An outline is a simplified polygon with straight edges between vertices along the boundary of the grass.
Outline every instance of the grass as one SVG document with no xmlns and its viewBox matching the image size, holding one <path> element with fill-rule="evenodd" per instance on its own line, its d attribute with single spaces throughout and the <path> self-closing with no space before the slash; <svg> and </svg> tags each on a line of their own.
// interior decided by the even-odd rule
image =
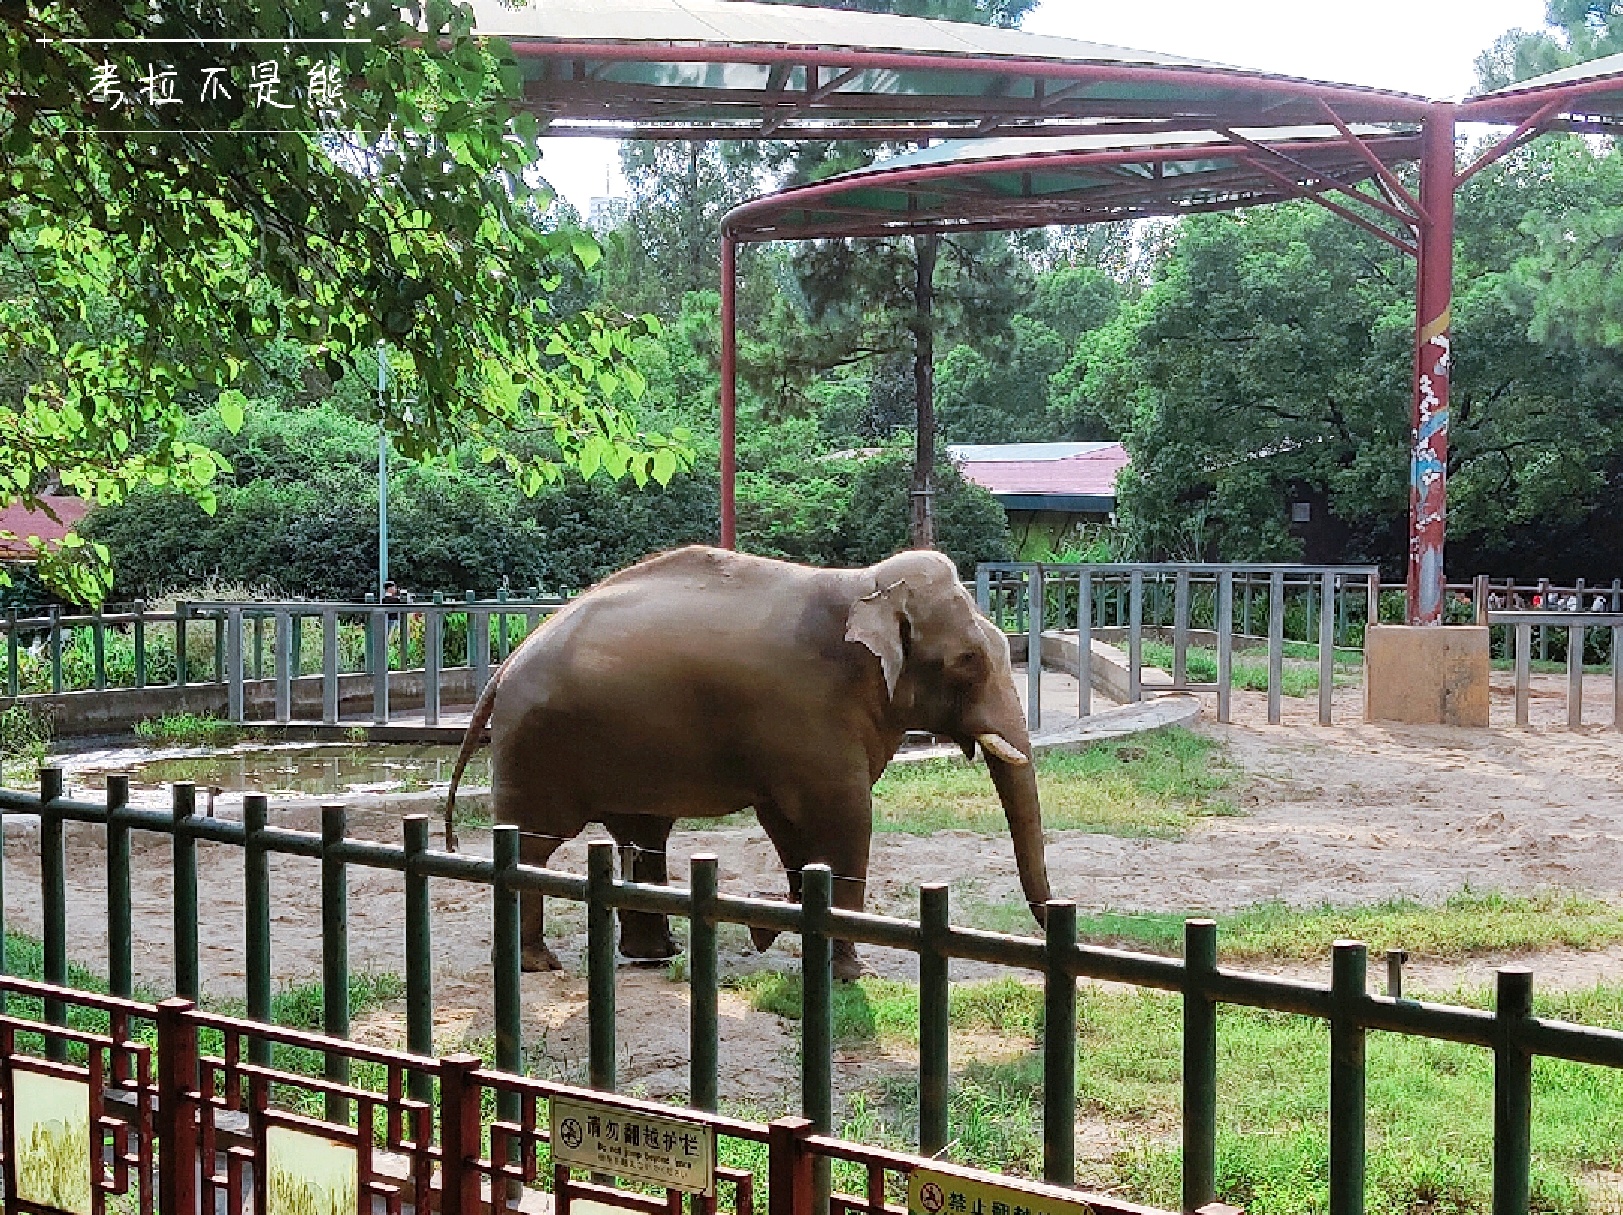
<svg viewBox="0 0 1623 1215">
<path fill-rule="evenodd" d="M 1486 954 L 1511 954 L 1560 947 L 1592 951 L 1623 941 L 1623 909 L 1582 895 L 1561 893 L 1515 896 L 1466 890 L 1434 906 L 1401 899 L 1357 907 L 1321 906 L 1302 910 L 1274 901 L 1216 916 L 1220 956 L 1229 961 L 1275 960 L 1320 961 L 1328 959 L 1328 943 L 1338 938 L 1364 941 L 1376 957 L 1388 949 L 1403 949 L 1415 955 L 1451 961 Z M 1172 955 L 1181 955 L 1185 920 L 1206 914 L 1193 910 L 1181 912 L 1097 912 L 1078 915 L 1079 938 L 1086 943 Z M 1036 929 L 1024 904 L 971 904 L 966 907 L 965 920 L 972 927 L 1032 936 Z"/>
<path fill-rule="evenodd" d="M 1327 1203 L 1328 1037 L 1324 1023 L 1306 1018 L 1225 1006 L 1219 1018 L 1218 1196 L 1257 1215 L 1323 1212 Z M 1368 1041 L 1369 1212 L 1474 1215 L 1490 1208 L 1493 1066 L 1489 1051 L 1400 1035 L 1372 1034 Z M 1078 994 L 1077 1118 L 1092 1128 L 1079 1155 L 1078 1184 L 1171 1209 L 1178 1206 L 1181 1027 L 1180 997 L 1164 993 L 1084 990 Z M 993 1037 L 999 1049 L 956 1068 L 950 1097 L 953 1160 L 1035 1176 L 1041 1172 L 1042 1064 L 1037 1048 L 1044 995 L 1039 987 L 1008 979 L 953 987 L 950 1019 L 955 1031 Z M 1534 1212 L 1581 1215 L 1590 1208 L 1580 1180 L 1587 1171 L 1623 1168 L 1623 1085 L 1612 1071 L 1541 1058 L 1534 1066 Z M 836 987 L 835 1030 L 847 1049 L 860 1042 L 916 1045 L 916 989 L 904 983 L 867 979 Z M 901 1149 L 910 1146 L 917 1113 L 916 1080 L 896 1073 L 848 1107 L 844 1131 Z M 1623 1029 L 1623 987 L 1539 997 L 1537 1015 Z M 798 978 L 758 975 L 741 984 L 757 1008 L 798 1016 Z M 1450 1001 L 1488 1008 L 1492 997 L 1484 990 L 1448 993 Z"/>
<path fill-rule="evenodd" d="M 134 733 L 144 742 L 150 745 L 193 746 L 217 746 L 228 745 L 239 740 L 244 732 L 236 723 L 212 716 L 181 712 L 162 716 L 156 719 L 145 719 L 135 724 Z"/>
<path fill-rule="evenodd" d="M 12 704 L 0 713 L 0 776 L 32 783 L 37 777 L 37 770 L 45 761 L 54 733 L 53 723 L 48 716 L 24 704 Z"/>
<path fill-rule="evenodd" d="M 1132 837 L 1175 837 L 1197 819 L 1235 812 L 1223 795 L 1236 778 L 1215 742 L 1178 727 L 1135 736 L 1130 740 L 1099 743 L 1078 754 L 1045 754 L 1036 760 L 1045 827 L 1050 830 L 1075 830 Z M 875 831 L 925 835 L 949 829 L 993 834 L 1007 831 L 1006 820 L 983 767 L 957 758 L 891 765 L 875 788 Z"/>
<path fill-rule="evenodd" d="M 1298 642 L 1285 644 L 1284 653 L 1287 658 L 1311 658 L 1314 665 L 1296 665 L 1288 661 L 1282 666 L 1280 687 L 1283 695 L 1300 698 L 1315 694 L 1319 686 L 1316 645 Z M 1250 691 L 1266 691 L 1268 687 L 1268 665 L 1266 659 L 1259 661 L 1236 654 L 1231 661 L 1232 687 Z M 1186 650 L 1186 674 L 1190 681 L 1211 683 L 1217 680 L 1217 658 L 1215 649 L 1191 647 Z M 1174 662 L 1174 648 L 1169 644 L 1146 639 L 1142 644 L 1142 661 L 1170 672 Z M 1361 668 L 1361 652 L 1337 650 L 1338 683 Z M 1343 659 L 1341 655 L 1356 655 L 1356 661 Z"/>
</svg>

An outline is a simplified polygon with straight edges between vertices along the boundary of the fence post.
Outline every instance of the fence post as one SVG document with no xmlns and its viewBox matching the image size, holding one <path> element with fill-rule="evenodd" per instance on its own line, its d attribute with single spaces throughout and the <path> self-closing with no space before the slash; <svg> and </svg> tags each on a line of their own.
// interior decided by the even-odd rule
<svg viewBox="0 0 1623 1215">
<path fill-rule="evenodd" d="M 803 1147 L 803 1141 L 813 1130 L 811 1122 L 805 1118 L 785 1117 L 769 1123 L 769 1215 L 811 1215 L 813 1207 L 813 1156 Z"/>
<path fill-rule="evenodd" d="M 1078 658 L 1077 672 L 1079 701 L 1078 706 L 1079 717 L 1091 716 L 1091 684 L 1092 662 L 1091 650 L 1094 600 L 1093 593 L 1094 586 L 1092 572 L 1084 569 L 1079 576 L 1077 619 L 1077 636 Z"/>
<path fill-rule="evenodd" d="M 481 1089 L 474 1077 L 483 1062 L 476 1054 L 460 1053 L 440 1060 L 439 1116 L 442 1154 L 440 1215 L 481 1215 L 480 1173 L 475 1166 L 479 1158 L 482 1133 L 481 1116 Z M 426 1201 L 419 1205 L 427 1210 Z"/>
<path fill-rule="evenodd" d="M 62 647 L 60 619 L 60 609 L 53 605 L 49 610 L 49 658 L 51 670 L 52 691 L 53 695 L 61 695 L 63 691 Z"/>
<path fill-rule="evenodd" d="M 594 841 L 588 845 L 587 893 L 589 1066 L 590 1088 L 613 1092 L 616 1086 L 616 949 L 614 933 L 615 912 L 611 902 L 614 879 L 614 844 L 608 841 Z"/>
<path fill-rule="evenodd" d="M 1074 1182 L 1076 1087 L 1076 980 L 1069 967 L 1076 942 L 1076 907 L 1071 901 L 1051 900 L 1046 903 L 1045 1021 L 1043 1034 L 1044 1112 L 1043 1125 L 1045 1181 L 1068 1186 Z"/>
<path fill-rule="evenodd" d="M 1267 719 L 1270 724 L 1279 724 L 1281 720 L 1281 708 L 1285 599 L 1284 573 L 1277 570 L 1270 573 L 1269 588 L 1268 649 L 1268 690 Z"/>
<path fill-rule="evenodd" d="M 977 565 L 975 580 L 975 594 L 977 606 L 982 614 L 990 617 L 991 613 L 990 592 L 990 579 L 989 572 L 984 565 Z"/>
<path fill-rule="evenodd" d="M 948 885 L 941 883 L 927 883 L 920 886 L 921 945 L 919 960 L 919 1154 L 934 1157 L 948 1143 L 948 1095 L 950 1068 L 949 1018 L 950 1014 L 950 960 L 946 950 L 950 930 Z"/>
<path fill-rule="evenodd" d="M 195 807 L 195 785 L 191 782 L 175 782 L 172 787 L 172 832 L 174 983 L 176 994 L 194 1002 L 199 996 L 196 849 L 196 842 L 191 830 Z"/>
<path fill-rule="evenodd" d="M 1613 626 L 1611 630 L 1611 649 L 1613 708 L 1613 724 L 1615 729 L 1623 730 L 1623 627 Z"/>
<path fill-rule="evenodd" d="M 14 699 L 19 695 L 20 689 L 18 619 L 17 609 L 13 607 L 7 610 L 7 695 Z"/>
<path fill-rule="evenodd" d="M 120 815 L 128 805 L 129 776 L 124 773 L 108 774 L 106 791 L 107 913 L 109 993 L 115 997 L 130 998 L 133 992 L 131 880 L 130 875 L 130 828 Z"/>
<path fill-rule="evenodd" d="M 273 665 L 275 684 L 275 705 L 276 719 L 279 724 L 287 724 L 291 719 L 291 676 L 292 666 L 291 639 L 291 620 L 287 608 L 277 607 L 274 612 Z"/>
<path fill-rule="evenodd" d="M 1216 625 L 1217 635 L 1217 718 L 1220 723 L 1228 723 L 1231 717 L 1233 628 L 1233 571 L 1225 569 L 1218 574 Z"/>
<path fill-rule="evenodd" d="M 1515 725 L 1525 727 L 1529 722 L 1530 668 L 1532 641 L 1532 625 L 1525 622 L 1518 622 L 1515 626 Z"/>
<path fill-rule="evenodd" d="M 252 623 L 253 645 L 253 678 L 257 681 L 263 678 L 264 672 L 264 620 L 263 611 L 255 610 L 251 613 Z"/>
<path fill-rule="evenodd" d="M 490 614 L 470 606 L 468 610 L 469 643 L 471 648 L 475 696 L 482 691 L 490 678 Z"/>
<path fill-rule="evenodd" d="M 407 815 L 403 820 L 406 867 L 404 878 L 406 931 L 405 956 L 407 1047 L 411 1053 L 421 1056 L 433 1055 L 433 1012 L 430 908 L 427 877 L 421 864 L 428 847 L 429 820 L 426 814 Z M 430 1100 L 432 1085 L 428 1075 L 413 1070 L 409 1080 L 413 1098 L 422 1101 Z"/>
<path fill-rule="evenodd" d="M 197 1074 L 198 1053 L 195 1027 L 189 1016 L 194 1006 L 190 1000 L 174 997 L 159 1002 L 156 1011 L 158 1088 L 157 1116 L 159 1209 L 166 1214 L 192 1215 L 197 1209 L 198 1148 L 194 1090 Z"/>
<path fill-rule="evenodd" d="M 337 610 L 326 606 L 322 611 L 323 664 L 322 677 L 323 698 L 322 719 L 324 724 L 336 725 L 340 719 L 339 634 Z"/>
<path fill-rule="evenodd" d="M 1176 686 L 1187 682 L 1187 658 L 1190 604 L 1190 581 L 1188 571 L 1179 569 L 1175 575 L 1173 625 L 1173 642 L 1174 646 L 1173 665 L 1173 681 Z"/>
<path fill-rule="evenodd" d="M 1041 707 L 1042 640 L 1045 593 L 1042 565 L 1033 565 L 1030 569 L 1027 584 L 1027 718 L 1028 730 L 1034 732 L 1040 727 Z"/>
<path fill-rule="evenodd" d="M 1129 664 L 1129 701 L 1135 703 L 1142 701 L 1142 636 L 1144 587 L 1142 569 L 1135 568 L 1131 571 L 1129 582 L 1128 624 L 1129 638 L 1128 656 Z"/>
<path fill-rule="evenodd" d="M 387 725 L 389 720 L 389 672 L 387 627 L 388 613 L 381 609 L 374 609 L 370 615 L 370 646 L 373 657 L 372 667 L 373 683 L 373 725 Z"/>
<path fill-rule="evenodd" d="M 712 853 L 694 855 L 690 862 L 690 906 L 688 956 L 688 971 L 690 991 L 690 1103 L 697 1108 L 714 1112 L 719 1102 L 719 1041 L 717 907 L 718 885 L 718 858 Z"/>
<path fill-rule="evenodd" d="M 227 608 L 226 651 L 226 667 L 228 690 L 228 716 L 231 721 L 241 724 L 245 721 L 245 703 L 242 634 L 243 610 L 239 605 Z"/>
<path fill-rule="evenodd" d="M 519 863 L 519 830 L 517 826 L 503 824 L 492 828 L 492 850 L 494 865 L 493 898 L 493 938 L 492 953 L 495 1024 L 495 1063 L 496 1069 L 517 1075 L 523 1072 L 519 891 L 513 883 Z M 503 1121 L 516 1121 L 520 1113 L 520 1098 L 516 1092 L 500 1091 L 497 1095 L 497 1114 Z"/>
<path fill-rule="evenodd" d="M 433 592 L 433 605 L 424 609 L 424 703 L 425 725 L 434 727 L 439 724 L 441 701 L 441 673 L 443 661 L 443 608 L 439 606 L 444 602 L 442 592 Z"/>
<path fill-rule="evenodd" d="M 832 1130 L 832 1051 L 833 1047 L 831 902 L 833 874 L 827 864 L 806 865 L 801 871 L 802 1002 L 802 1112 L 818 1133 Z M 818 1213 L 826 1212 L 831 1188 L 830 1162 L 826 1156 L 817 1156 L 812 1165 L 813 1209 Z"/>
<path fill-rule="evenodd" d="M 1321 591 L 1319 602 L 1318 646 L 1319 650 L 1319 725 L 1332 725 L 1334 682 L 1335 573 L 1321 574 Z"/>
<path fill-rule="evenodd" d="M 223 614 L 213 609 L 210 613 L 213 629 L 213 666 L 212 682 L 218 684 L 225 682 L 224 659 L 224 636 L 225 622 Z"/>
<path fill-rule="evenodd" d="M 1210 980 L 1217 968 L 1217 928 L 1214 920 L 1186 920 L 1185 925 L 1185 984 L 1183 996 L 1183 1118 L 1182 1197 L 1184 1212 L 1193 1212 L 1216 1199 L 1216 1081 L 1217 1059 L 1216 1005 L 1209 993 Z"/>
<path fill-rule="evenodd" d="M 1367 949 L 1363 943 L 1342 940 L 1333 945 L 1330 1092 L 1330 1215 L 1364 1215 L 1366 1135 L 1366 1032 L 1358 1020 L 1358 1006 L 1366 996 Z"/>
<path fill-rule="evenodd" d="M 1539 580 L 1538 592 L 1539 596 L 1538 606 L 1540 610 L 1550 611 L 1550 583 L 1547 577 Z M 1538 657 L 1540 661 L 1548 661 L 1548 629 L 1541 623 L 1538 627 Z"/>
<path fill-rule="evenodd" d="M 262 839 L 267 824 L 268 800 L 265 794 L 249 793 L 243 797 L 244 861 L 245 980 L 247 1013 L 249 1019 L 265 1023 L 271 1023 L 271 945 L 268 855 Z M 249 1059 L 263 1067 L 270 1064 L 271 1049 L 269 1041 L 256 1036 L 249 1041 Z"/>
<path fill-rule="evenodd" d="M 1478 574 L 1473 579 L 1473 623 L 1480 626 L 1485 626 L 1488 621 L 1488 605 L 1489 579 L 1486 574 Z"/>
<path fill-rule="evenodd" d="M 1518 1041 L 1522 1024 L 1532 1016 L 1532 973 L 1527 967 L 1507 966 L 1498 969 L 1495 1028 L 1493 1180 L 1492 1215 L 1526 1215 L 1530 1205 L 1530 1142 L 1532 1055 Z"/>
<path fill-rule="evenodd" d="M 1567 627 L 1567 652 L 1568 686 L 1567 701 L 1568 727 L 1576 729 L 1582 725 L 1583 663 L 1585 643 L 1585 627 L 1581 625 Z"/>
<path fill-rule="evenodd" d="M 101 608 L 97 607 L 93 613 L 92 628 L 93 670 L 93 686 L 96 691 L 106 690 L 105 638 L 105 624 Z"/>
<path fill-rule="evenodd" d="M 186 652 L 187 626 L 189 615 L 189 605 L 182 600 L 175 604 L 175 653 L 176 671 L 175 682 L 177 687 L 184 687 L 189 681 Z"/>
<path fill-rule="evenodd" d="M 349 979 L 347 899 L 347 865 L 335 853 L 344 840 L 347 828 L 345 807 L 340 804 L 322 806 L 322 843 L 321 876 L 322 893 L 323 1031 L 329 1037 L 348 1039 L 350 1032 Z M 349 1058 L 341 1052 L 330 1052 L 326 1056 L 324 1074 L 331 1081 L 347 1085 L 350 1077 Z M 327 1094 L 325 1116 L 329 1122 L 344 1124 L 349 1120 L 349 1102 L 338 1094 Z"/>
<path fill-rule="evenodd" d="M 43 978 L 46 983 L 62 986 L 67 984 L 64 820 L 52 805 L 63 797 L 63 769 L 55 767 L 40 768 L 40 827 L 43 960 Z M 60 1000 L 48 999 L 44 1002 L 45 1019 L 52 1025 L 66 1025 L 66 1009 Z M 66 1042 L 54 1036 L 46 1036 L 46 1057 L 57 1062 L 65 1061 L 67 1055 Z"/>
</svg>

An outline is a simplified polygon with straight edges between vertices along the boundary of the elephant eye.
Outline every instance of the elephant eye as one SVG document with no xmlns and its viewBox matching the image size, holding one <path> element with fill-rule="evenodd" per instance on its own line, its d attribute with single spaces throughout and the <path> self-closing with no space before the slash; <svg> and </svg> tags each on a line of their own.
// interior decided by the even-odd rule
<svg viewBox="0 0 1623 1215">
<path fill-rule="evenodd" d="M 954 675 L 965 677 L 979 674 L 984 662 L 984 657 L 978 650 L 968 649 L 956 653 L 948 662 L 948 668 Z"/>
</svg>

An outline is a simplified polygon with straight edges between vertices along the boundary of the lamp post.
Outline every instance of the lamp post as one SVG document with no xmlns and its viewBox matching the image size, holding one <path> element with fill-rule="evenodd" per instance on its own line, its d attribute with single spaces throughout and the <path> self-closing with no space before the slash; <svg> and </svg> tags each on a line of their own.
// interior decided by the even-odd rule
<svg viewBox="0 0 1623 1215">
<path fill-rule="evenodd" d="M 383 420 L 385 404 L 387 362 L 385 343 L 380 339 L 377 345 L 378 368 L 377 373 L 377 387 L 380 422 L 378 461 L 378 596 L 380 603 L 389 578 L 387 490 L 389 438 Z"/>
</svg>

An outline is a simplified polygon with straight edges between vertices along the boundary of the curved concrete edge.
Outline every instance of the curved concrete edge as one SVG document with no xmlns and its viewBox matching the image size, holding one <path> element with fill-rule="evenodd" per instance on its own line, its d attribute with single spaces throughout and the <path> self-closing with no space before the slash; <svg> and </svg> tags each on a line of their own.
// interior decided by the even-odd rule
<svg viewBox="0 0 1623 1215">
<path fill-rule="evenodd" d="M 1188 725 L 1201 717 L 1202 704 L 1196 696 L 1180 693 L 1155 697 L 1139 703 L 1121 705 L 1078 720 L 1075 725 L 1039 733 L 1032 739 L 1034 750 L 1039 754 L 1050 752 L 1062 753 L 1081 750 L 1097 742 L 1168 727 Z"/>
<path fill-rule="evenodd" d="M 1096 743 L 1157 729 L 1188 724 L 1200 716 L 1203 707 L 1196 696 L 1181 693 L 1157 697 L 1143 702 L 1123 705 L 1100 711 L 1078 720 L 1075 724 L 1040 732 L 1032 737 L 1033 750 L 1038 754 L 1080 751 Z M 961 756 L 962 752 L 951 744 L 908 751 L 893 758 L 892 765 L 938 758 Z"/>
</svg>

